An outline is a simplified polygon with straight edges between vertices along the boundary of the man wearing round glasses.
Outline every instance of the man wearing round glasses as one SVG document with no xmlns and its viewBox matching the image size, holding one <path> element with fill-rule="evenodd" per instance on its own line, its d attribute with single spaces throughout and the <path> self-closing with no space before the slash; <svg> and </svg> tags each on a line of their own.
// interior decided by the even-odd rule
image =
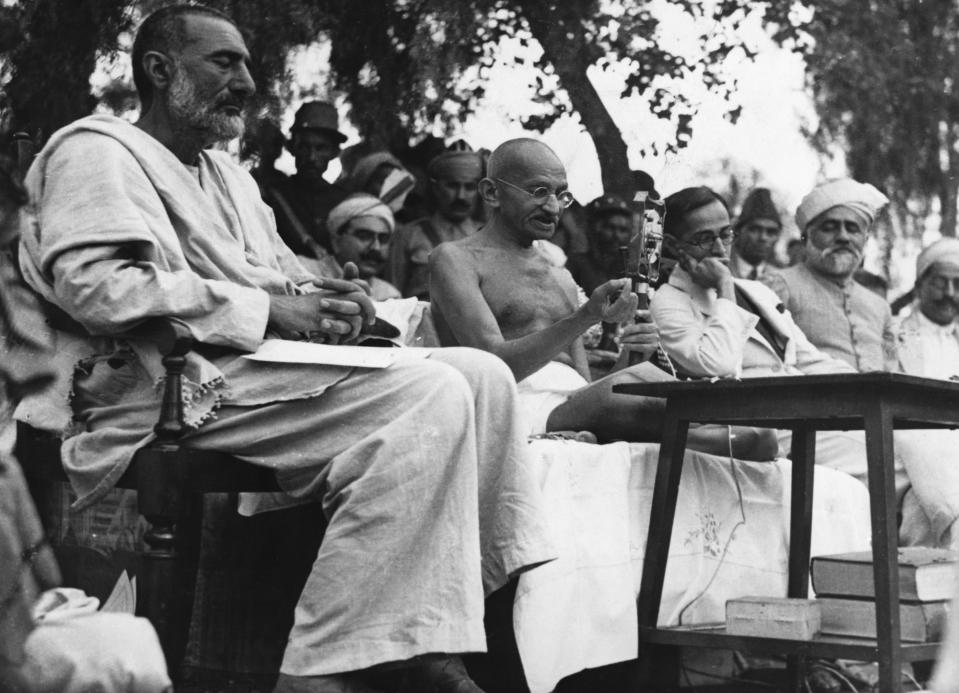
<svg viewBox="0 0 959 693">
<path fill-rule="evenodd" d="M 358 267 L 358 277 L 369 284 L 372 298 L 376 301 L 402 297 L 395 286 L 381 278 L 389 256 L 389 247 L 395 224 L 391 209 L 378 198 L 369 194 L 361 193 L 350 196 L 331 210 L 327 223 L 335 262 L 324 268 L 327 273 L 321 276 L 343 276 L 342 267 L 350 261 Z"/>
<path fill-rule="evenodd" d="M 657 350 L 659 338 L 654 322 L 633 323 L 639 300 L 629 289 L 629 279 L 613 279 L 598 286 L 585 302 L 580 302 L 577 287 L 568 270 L 552 265 L 536 244 L 550 239 L 557 229 L 562 212 L 572 201 L 563 164 L 549 147 L 533 139 L 510 140 L 496 148 L 489 159 L 488 176 L 480 181 L 479 192 L 491 211 L 489 222 L 473 236 L 438 247 L 430 257 L 430 291 L 436 331 L 444 345 L 470 346 L 491 352 L 506 361 L 518 383 L 521 412 L 525 414 L 530 435 L 561 431 L 590 431 L 600 440 L 660 441 L 663 400 L 613 394 L 613 384 L 668 379 L 672 377 L 647 362 L 629 367 L 629 355 L 636 351 L 646 359 Z M 626 323 L 621 351 L 611 375 L 592 384 L 581 334 L 600 321 Z M 728 455 L 729 441 L 725 433 L 703 427 L 691 430 L 688 448 Z M 757 437 L 744 430 L 734 442 L 735 456 L 753 459 L 769 459 L 776 447 L 756 448 Z"/>
</svg>

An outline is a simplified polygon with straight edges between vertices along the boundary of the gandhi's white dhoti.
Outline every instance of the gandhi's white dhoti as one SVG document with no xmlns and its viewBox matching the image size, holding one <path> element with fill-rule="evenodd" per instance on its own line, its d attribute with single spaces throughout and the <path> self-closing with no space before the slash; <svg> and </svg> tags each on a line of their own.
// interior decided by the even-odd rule
<svg viewBox="0 0 959 693">
<path fill-rule="evenodd" d="M 589 384 L 576 370 L 562 363 L 551 361 L 518 383 L 519 411 L 524 423 L 524 429 L 528 435 L 537 435 L 546 432 L 549 415 L 554 409 L 567 401 L 573 392 Z"/>
</svg>

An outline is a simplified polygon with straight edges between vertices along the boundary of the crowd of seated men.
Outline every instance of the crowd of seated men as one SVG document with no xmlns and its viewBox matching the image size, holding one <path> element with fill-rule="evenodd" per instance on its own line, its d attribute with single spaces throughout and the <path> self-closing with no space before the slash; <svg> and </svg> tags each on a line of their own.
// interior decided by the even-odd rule
<svg viewBox="0 0 959 693">
<path fill-rule="evenodd" d="M 908 317 L 896 325 L 885 302 L 855 281 L 870 229 L 887 199 L 874 187 L 851 180 L 831 181 L 810 191 L 796 212 L 803 258 L 790 268 L 774 268 L 773 251 L 783 224 L 767 190 L 753 191 L 734 221 L 724 199 L 706 187 L 683 188 L 665 199 L 665 251 L 676 265 L 643 312 L 622 273 L 620 249 L 637 224 L 627 203 L 607 194 L 586 206 L 588 231 L 563 224 L 564 211 L 574 204 L 560 158 L 536 139 L 509 140 L 488 153 L 459 147 L 406 163 L 390 152 L 359 152 L 336 184 L 323 177 L 345 141 L 333 105 L 312 101 L 298 108 L 288 142 L 278 129 L 261 123 L 254 176 L 213 146 L 241 134 L 243 107 L 254 91 L 245 41 L 229 17 L 199 4 L 158 9 L 139 28 L 131 56 L 142 109 L 135 124 L 104 114 L 82 119 L 51 135 L 25 181 L 31 204 L 19 214 L 19 272 L 36 296 L 68 315 L 71 322 L 46 329 L 54 382 L 19 401 L 18 419 L 65 434 L 62 455 L 81 508 L 97 503 L 128 465 L 134 451 L 151 440 L 159 403 L 154 385 L 162 370 L 155 345 L 122 335 L 145 318 L 161 315 L 182 320 L 202 346 L 189 356 L 184 374 L 189 447 L 224 451 L 272 469 L 289 498 L 322 501 L 330 524 L 298 604 L 275 691 L 375 691 L 383 671 L 398 671 L 405 690 L 478 691 L 456 654 L 484 650 L 483 600 L 519 574 L 557 558 L 527 461 L 527 436 L 586 430 L 598 441 L 658 442 L 663 401 L 615 394 L 613 384 L 668 379 L 899 370 L 939 378 L 958 374 L 959 241 L 945 239 L 925 248 L 917 263 L 916 300 Z M 429 300 L 441 347 L 425 359 L 400 360 L 389 369 L 365 371 L 333 366 L 258 363 L 242 358 L 268 336 L 350 344 L 371 330 L 379 302 L 401 297 Z M 959 547 L 959 474 L 946 453 L 956 447 L 955 433 L 897 435 L 897 487 L 903 506 L 902 542 Z M 773 460 L 788 446 L 788 433 L 753 428 L 698 426 L 690 430 L 689 449 L 751 461 Z M 831 432 L 819 437 L 817 463 L 865 479 L 863 437 Z M 606 377 L 593 380 L 582 335 L 604 323 L 615 327 L 617 357 Z M 287 177 L 273 167 L 283 145 L 295 157 L 296 173 Z"/>
</svg>

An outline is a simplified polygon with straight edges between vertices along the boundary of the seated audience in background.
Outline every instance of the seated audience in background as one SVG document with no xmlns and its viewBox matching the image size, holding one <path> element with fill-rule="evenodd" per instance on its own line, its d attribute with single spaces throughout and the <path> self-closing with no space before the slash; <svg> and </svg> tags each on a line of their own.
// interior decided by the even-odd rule
<svg viewBox="0 0 959 693">
<path fill-rule="evenodd" d="M 406 169 L 415 177 L 415 187 L 407 197 L 404 208 L 396 217 L 397 229 L 404 225 L 432 215 L 435 210 L 435 206 L 430 190 L 430 184 L 427 168 L 430 162 L 446 150 L 445 141 L 441 138 L 431 135 L 425 135 L 415 144 L 400 152 L 395 146 L 391 151 L 395 151 Z"/>
<path fill-rule="evenodd" d="M 804 255 L 804 244 L 802 240 L 798 238 L 793 238 L 788 241 L 786 249 L 787 261 L 787 266 L 793 266 L 803 261 Z"/>
<path fill-rule="evenodd" d="M 775 259 L 775 248 L 782 231 L 782 226 L 778 211 L 772 200 L 770 192 L 767 188 L 756 188 L 749 193 L 743 203 L 741 211 L 734 224 L 735 236 L 733 242 L 729 266 L 734 277 L 755 280 L 762 277 Z"/>
<path fill-rule="evenodd" d="M 640 222 L 635 219 L 633 211 L 625 201 L 614 195 L 602 195 L 586 205 L 589 246 L 585 252 L 570 256 L 565 265 L 579 287 L 589 296 L 597 287 L 611 279 L 624 277 L 626 270 L 626 255 L 624 251 Z M 617 352 L 618 325 L 604 322 L 599 330 L 599 336 L 594 339 L 589 338 L 591 333 L 584 336 L 591 364 L 599 359 L 599 352 Z M 598 364 L 598 369 L 610 364 L 611 356 L 607 355 L 602 364 Z"/>
<path fill-rule="evenodd" d="M 344 276 L 343 267 L 348 263 L 352 263 L 358 268 L 358 278 L 368 283 L 373 300 L 380 301 L 401 297 L 399 291 L 391 284 L 380 278 L 387 264 L 390 242 L 394 229 L 394 218 L 391 209 L 377 197 L 363 193 L 352 195 L 332 209 L 327 221 L 333 253 L 317 261 L 307 258 L 301 260 L 305 266 L 319 276 L 340 278 Z"/>
<path fill-rule="evenodd" d="M 853 279 L 862 286 L 871 291 L 884 300 L 886 299 L 888 290 L 888 283 L 884 277 L 861 268 L 853 274 Z"/>
<path fill-rule="evenodd" d="M 551 241 L 560 248 L 568 255 L 586 253 L 589 249 L 589 241 L 587 235 L 587 213 L 585 207 L 575 200 L 561 217 L 558 228 Z"/>
<path fill-rule="evenodd" d="M 352 193 L 365 193 L 377 197 L 387 204 L 395 215 L 402 209 L 407 196 L 415 187 L 415 179 L 397 158 L 388 152 L 376 152 L 360 158 L 353 168 L 346 183 Z"/>
<path fill-rule="evenodd" d="M 916 297 L 915 292 L 915 286 L 893 300 L 890 304 L 890 308 L 893 316 L 897 316 L 901 313 L 903 309 L 914 303 Z"/>
<path fill-rule="evenodd" d="M 619 248 L 626 247 L 635 233 L 635 227 L 632 210 L 625 201 L 614 195 L 603 195 L 590 202 L 586 207 L 588 226 L 589 248 L 586 252 L 570 255 L 566 265 L 576 283 L 589 295 L 596 288 L 611 279 L 625 276 L 625 257 Z"/>
<path fill-rule="evenodd" d="M 340 174 L 334 182 L 344 188 L 348 188 L 349 184 L 349 180 L 359 160 L 374 152 L 374 145 L 368 140 L 362 140 L 341 149 L 339 156 L 340 168 Z"/>
<path fill-rule="evenodd" d="M 553 266 L 534 244 L 552 237 L 564 208 L 571 203 L 565 169 L 552 150 L 539 141 L 524 138 L 507 141 L 491 153 L 488 176 L 480 182 L 480 192 L 491 211 L 489 223 L 469 238 L 437 247 L 430 259 L 432 308 L 437 331 L 443 344 L 470 346 L 491 352 L 505 361 L 520 384 L 521 408 L 527 415 L 530 434 L 567 430 L 592 432 L 600 440 L 659 441 L 664 404 L 661 399 L 613 394 L 613 384 L 671 378 L 648 362 L 628 367 L 629 355 L 636 352 L 645 360 L 658 348 L 656 326 L 649 322 L 628 325 L 624 333 L 622 352 L 611 376 L 591 384 L 581 334 L 599 321 L 632 322 L 638 304 L 627 279 L 613 279 L 598 286 L 585 303 L 579 304 L 577 288 L 567 270 Z M 731 445 L 737 458 L 772 459 L 777 448 L 770 437 L 745 429 L 736 431 Z M 702 427 L 691 429 L 689 448 L 726 455 L 731 447 L 726 427 Z"/>
<path fill-rule="evenodd" d="M 779 297 L 801 330 L 818 349 L 845 361 L 858 371 L 896 370 L 896 349 L 890 308 L 884 299 L 855 281 L 854 276 L 862 263 L 865 245 L 876 215 L 889 200 L 872 186 L 849 179 L 842 179 L 821 184 L 803 199 L 796 212 L 796 221 L 805 244 L 804 261 L 794 266 L 767 273 L 763 280 Z"/>
<path fill-rule="evenodd" d="M 296 111 L 287 147 L 295 159 L 296 174 L 270 188 L 270 196 L 264 200 L 273 208 L 278 232 L 283 241 L 298 255 L 317 256 L 317 246 L 331 252 L 328 233 L 325 223 L 330 210 L 348 195 L 349 191 L 338 184 L 328 182 L 324 177 L 330 163 L 338 157 L 341 145 L 347 138 L 339 129 L 337 110 L 328 102 L 313 101 L 305 103 Z"/>
<path fill-rule="evenodd" d="M 407 297 L 412 296 L 429 301 L 429 273 L 427 263 L 432 250 L 443 243 L 464 238 L 474 233 L 481 224 L 473 218 L 477 203 L 477 186 L 483 175 L 483 161 L 478 153 L 469 151 L 443 152 L 433 159 L 427 167 L 431 194 L 437 210 L 430 216 L 399 228 L 393 241 L 388 279 Z"/>
<path fill-rule="evenodd" d="M 665 249 L 679 261 L 666 284 L 658 289 L 651 303 L 651 312 L 659 328 L 662 347 L 682 371 L 696 377 L 748 377 L 856 372 L 848 361 L 818 348 L 806 335 L 779 296 L 761 283 L 733 278 L 728 266 L 733 234 L 725 201 L 710 189 L 701 187 L 682 190 L 666 198 Z M 900 541 L 919 543 L 917 535 L 906 530 L 914 520 L 906 515 L 921 515 L 914 521 L 917 526 L 929 519 L 929 530 L 923 542 L 944 546 L 959 545 L 952 526 L 959 515 L 959 467 L 951 464 L 945 445 L 956 447 L 956 442 L 925 443 L 929 431 L 913 437 L 911 431 L 896 431 L 896 487 L 900 500 L 910 486 L 918 503 L 904 507 Z M 848 473 L 865 483 L 867 470 L 864 438 L 861 432 L 828 432 L 817 433 L 817 463 Z M 789 432 L 780 431 L 780 443 L 786 451 L 791 441 Z M 815 214 L 809 216 L 797 215 L 816 229 Z M 818 233 L 810 243 L 818 245 L 823 241 Z M 864 213 L 860 203 L 856 213 Z M 879 298 L 859 287 L 872 298 Z"/>
<path fill-rule="evenodd" d="M 311 277 L 277 235 L 272 214 L 259 198 L 254 180 L 224 153 L 207 147 L 240 135 L 243 109 L 254 91 L 249 54 L 239 29 L 226 15 L 205 6 L 180 4 L 163 7 L 142 21 L 131 55 L 142 109 L 136 124 L 108 115 L 89 116 L 55 132 L 34 163 L 26 184 L 39 215 L 20 240 L 20 266 L 31 288 L 71 319 L 49 327 L 55 386 L 19 403 L 17 418 L 65 435 L 61 453 L 81 508 L 94 504 L 126 469 L 135 450 L 151 440 L 160 407 L 155 381 L 163 372 L 157 345 L 125 333 L 148 318 L 167 316 L 186 324 L 199 344 L 188 356 L 184 372 L 187 431 L 181 446 L 227 453 L 274 470 L 280 487 L 295 501 L 321 501 L 330 523 L 297 605 L 276 691 L 372 690 L 367 669 L 388 663 L 403 670 L 409 690 L 477 692 L 455 654 L 485 651 L 484 597 L 525 568 L 555 559 L 516 406 L 515 383 L 501 360 L 475 350 L 436 349 L 425 359 L 402 360 L 383 370 L 309 364 L 259 363 L 243 357 L 274 335 L 351 343 L 374 318 L 373 305 L 361 286 L 347 280 Z M 314 120 L 301 115 L 296 134 L 332 120 Z"/>
<path fill-rule="evenodd" d="M 275 168 L 275 162 L 281 156 L 287 140 L 278 126 L 271 120 L 264 118 L 257 121 L 251 131 L 245 134 L 243 157 L 255 159 L 255 166 L 249 171 L 260 187 L 261 195 L 266 199 L 271 195 L 271 191 L 275 186 L 284 184 L 289 176 Z"/>
<path fill-rule="evenodd" d="M 915 299 L 911 312 L 897 324 L 899 366 L 904 373 L 928 377 L 947 379 L 959 376 L 959 332 L 956 320 L 959 315 L 959 240 L 952 238 L 942 238 L 923 249 L 917 258 L 916 269 Z"/>
</svg>

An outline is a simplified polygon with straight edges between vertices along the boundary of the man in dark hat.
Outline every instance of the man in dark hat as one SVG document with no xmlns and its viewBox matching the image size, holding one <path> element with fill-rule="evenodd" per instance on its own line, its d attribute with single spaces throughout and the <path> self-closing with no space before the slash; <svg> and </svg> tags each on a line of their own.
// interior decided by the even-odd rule
<svg viewBox="0 0 959 693">
<path fill-rule="evenodd" d="M 445 151 L 431 160 L 427 168 L 431 193 L 436 209 L 432 216 L 413 222 L 397 231 L 391 251 L 390 274 L 388 278 L 406 296 L 414 296 L 429 300 L 429 277 L 427 263 L 431 251 L 441 243 L 465 238 L 477 230 L 481 224 L 472 216 L 476 207 L 478 184 L 483 175 L 483 160 L 479 153 L 471 151 Z"/>
<path fill-rule="evenodd" d="M 589 203 L 586 207 L 588 226 L 589 249 L 583 253 L 572 254 L 567 263 L 567 267 L 578 285 L 589 295 L 597 287 L 611 279 L 624 276 L 624 261 L 618 248 L 627 245 L 634 232 L 633 214 L 628 204 L 616 195 L 602 195 Z"/>
<path fill-rule="evenodd" d="M 782 231 L 782 226 L 778 211 L 772 201 L 770 191 L 765 188 L 755 188 L 746 198 L 734 227 L 735 235 L 729 265 L 732 275 L 737 278 L 758 280 L 764 275 L 774 256 L 775 248 Z"/>
<path fill-rule="evenodd" d="M 257 121 L 252 128 L 245 133 L 243 143 L 242 154 L 243 158 L 253 158 L 256 162 L 250 173 L 257 182 L 264 197 L 269 194 L 270 189 L 286 180 L 289 176 L 275 168 L 276 161 L 281 155 L 286 143 L 286 139 L 281 130 L 271 119 L 263 118 Z"/>
<path fill-rule="evenodd" d="M 331 161 L 338 157 L 341 145 L 347 138 L 338 128 L 338 117 L 335 107 L 328 102 L 312 101 L 303 104 L 296 112 L 287 147 L 294 157 L 296 166 L 296 175 L 271 187 L 263 199 L 274 209 L 279 234 L 286 244 L 298 254 L 314 257 L 318 256 L 317 245 L 327 251 L 332 251 L 325 222 L 330 211 L 348 195 L 348 191 L 340 185 L 329 182 L 323 177 Z"/>
</svg>

